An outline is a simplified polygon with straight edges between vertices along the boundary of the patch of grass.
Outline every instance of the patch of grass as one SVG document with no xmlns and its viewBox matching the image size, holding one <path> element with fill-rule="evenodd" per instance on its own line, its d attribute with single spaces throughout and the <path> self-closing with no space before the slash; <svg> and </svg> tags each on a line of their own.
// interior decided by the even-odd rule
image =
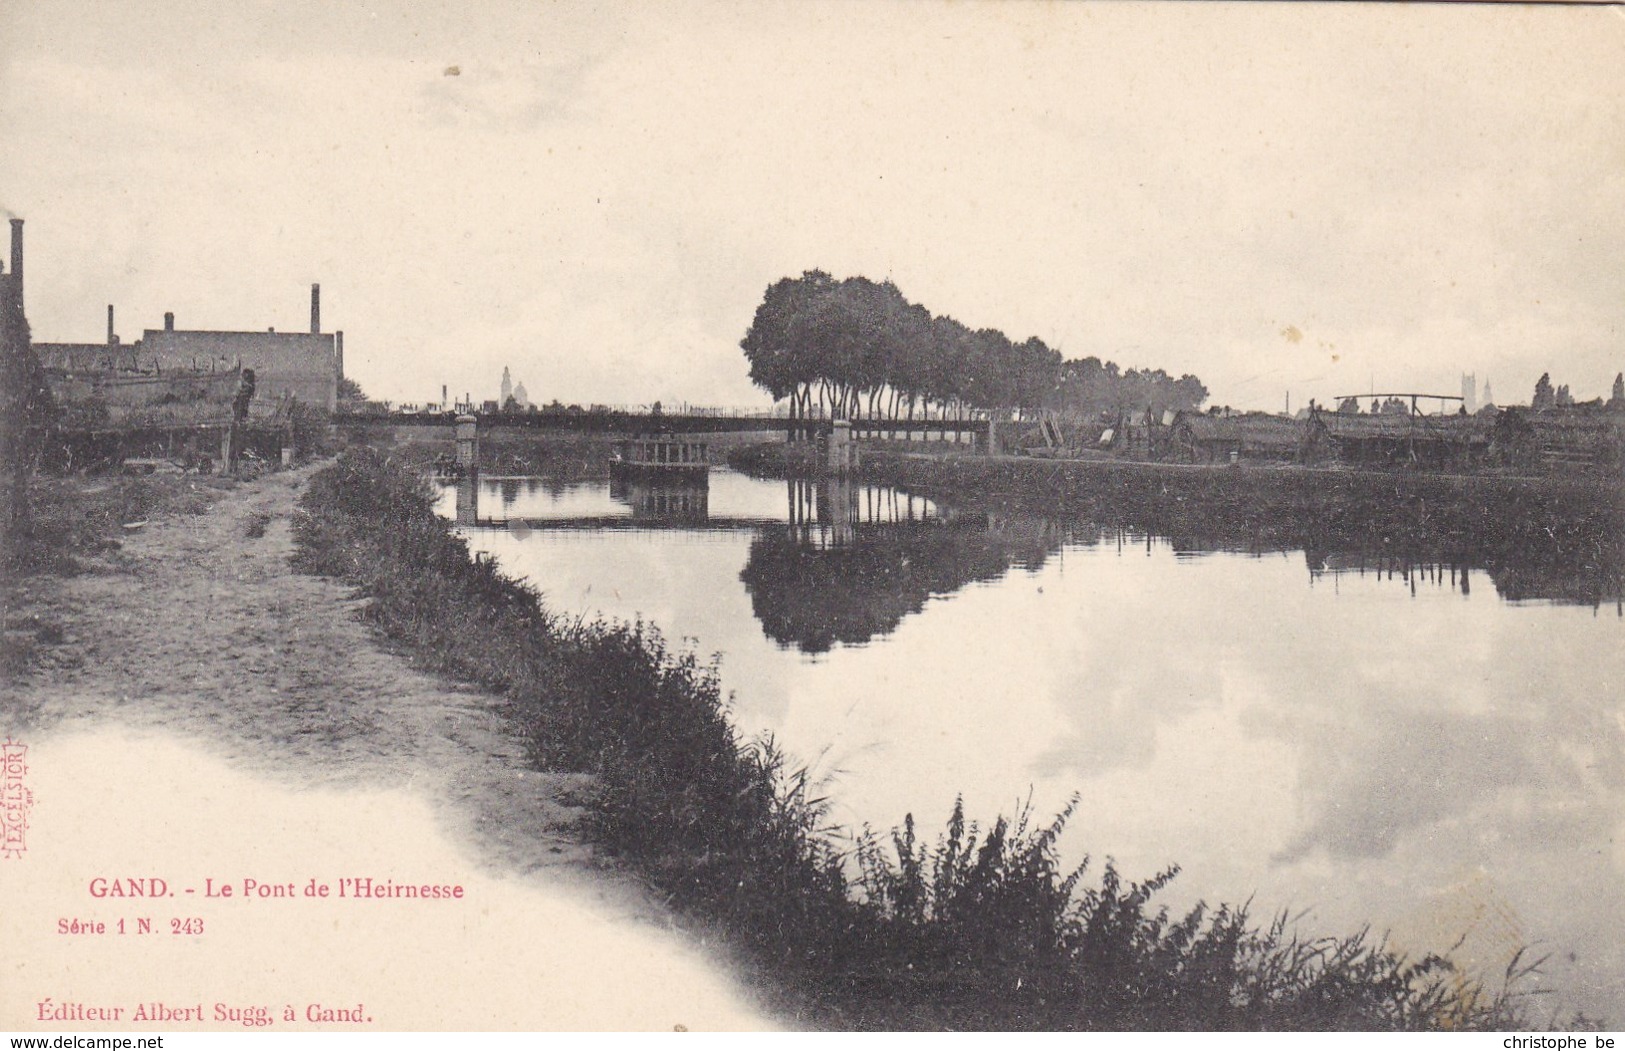
<svg viewBox="0 0 1625 1051">
<path fill-rule="evenodd" d="M 261 511 L 251 514 L 245 526 L 245 536 L 249 539 L 259 539 L 264 537 L 267 529 L 274 516 L 270 513 Z"/>
<path fill-rule="evenodd" d="M 9 592 L 4 596 L 7 611 L 3 618 L 3 631 L 0 635 L 0 673 L 14 677 L 20 677 L 30 670 L 36 662 L 42 648 L 60 646 L 67 640 L 65 625 L 53 617 L 43 617 L 33 612 L 13 614 L 10 610 L 12 596 Z"/>
<path fill-rule="evenodd" d="M 476 557 L 433 511 L 434 496 L 422 478 L 376 451 L 353 449 L 312 478 L 294 523 L 298 568 L 351 581 L 372 598 L 366 616 L 434 668 L 501 693 L 532 738 L 538 763 L 596 774 L 591 831 L 687 913 L 724 932 L 730 942 L 774 978 L 783 998 L 821 1024 L 846 1028 L 1110 1029 L 1523 1029 L 1531 1021 L 1514 972 L 1490 990 L 1436 955 L 1412 962 L 1362 933 L 1339 939 L 1300 938 L 1284 915 L 1259 928 L 1244 907 L 1197 908 L 1177 918 L 1153 902 L 1177 871 L 1127 881 L 1108 861 L 1088 883 L 1089 867 L 1063 869 L 1056 846 L 1073 808 L 1038 827 L 1027 812 L 980 827 L 956 804 L 945 829 L 928 843 L 910 817 L 889 834 L 847 833 L 829 826 L 827 800 L 770 740 L 742 741 L 730 723 L 714 667 L 689 652 L 672 652 L 651 625 L 566 621 L 547 610 L 536 593 Z"/>
<path fill-rule="evenodd" d="M 120 548 L 125 524 L 203 512 L 238 482 L 228 477 L 193 475 L 149 475 L 133 477 L 117 476 L 35 477 L 30 488 L 32 511 L 29 529 L 10 538 L 0 553 L 0 566 L 18 576 L 42 573 L 72 575 L 84 569 L 84 560 Z"/>
</svg>

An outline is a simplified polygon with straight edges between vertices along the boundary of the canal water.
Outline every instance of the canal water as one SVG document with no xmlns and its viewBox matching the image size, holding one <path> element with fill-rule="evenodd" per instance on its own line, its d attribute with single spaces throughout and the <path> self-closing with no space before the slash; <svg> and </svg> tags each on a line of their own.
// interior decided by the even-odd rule
<svg viewBox="0 0 1625 1051">
<path fill-rule="evenodd" d="M 1535 1013 L 1577 1010 L 1625 1021 L 1625 729 L 1625 625 L 1617 599 L 1574 601 L 1594 589 L 1510 567 L 1407 565 L 1345 553 L 1189 551 L 1160 538 L 1038 518 L 968 512 L 894 490 L 845 484 L 770 482 L 715 469 L 706 483 L 668 486 L 487 478 L 443 493 L 442 513 L 459 518 L 471 545 L 535 585 L 556 612 L 649 622 L 674 642 L 716 656 L 743 735 L 770 734 L 826 785 L 836 824 L 887 830 L 911 813 L 929 837 L 959 798 L 982 823 L 1029 805 L 1040 824 L 1077 798 L 1062 844 L 1071 861 L 1110 859 L 1130 879 L 1181 866 L 1162 899 L 1172 908 L 1249 900 L 1259 921 L 1289 908 L 1305 933 L 1349 934 L 1366 925 L 1407 954 L 1440 951 L 1497 978 L 1520 946 L 1548 959 L 1530 987 L 1552 989 Z"/>
</svg>

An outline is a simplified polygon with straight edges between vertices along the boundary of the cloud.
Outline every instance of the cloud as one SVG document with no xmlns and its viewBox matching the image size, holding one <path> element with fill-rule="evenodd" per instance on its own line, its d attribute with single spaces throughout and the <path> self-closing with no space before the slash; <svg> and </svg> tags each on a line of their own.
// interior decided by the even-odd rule
<svg viewBox="0 0 1625 1051">
<path fill-rule="evenodd" d="M 1617 369 L 1625 312 L 1616 277 L 1625 267 L 1625 100 L 1621 35 L 1594 31 L 1602 12 L 1278 7 L 884 5 L 587 9 L 506 5 L 243 6 L 227 19 L 183 5 L 144 13 L 66 3 L 32 5 L 9 22 L 0 131 L 27 158 L 6 191 L 41 247 L 30 317 L 53 339 L 95 333 L 101 302 L 149 319 L 174 304 L 230 327 L 252 327 L 319 278 L 354 350 L 364 386 L 411 401 L 452 373 L 458 386 L 494 385 L 493 359 L 555 376 L 572 400 L 618 400 L 645 376 L 669 376 L 672 398 L 753 398 L 736 345 L 767 283 L 810 267 L 889 278 L 933 310 L 1089 355 L 1201 375 L 1221 403 L 1275 407 L 1288 387 L 1296 402 L 1377 384 L 1454 390 L 1457 370 L 1475 371 L 1514 392 L 1548 369 L 1582 395 L 1603 392 Z"/>
</svg>

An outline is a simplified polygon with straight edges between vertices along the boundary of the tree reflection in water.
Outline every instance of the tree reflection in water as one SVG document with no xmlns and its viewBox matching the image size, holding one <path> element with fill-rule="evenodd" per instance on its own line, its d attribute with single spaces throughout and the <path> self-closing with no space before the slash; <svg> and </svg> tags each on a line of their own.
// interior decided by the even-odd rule
<svg viewBox="0 0 1625 1051">
<path fill-rule="evenodd" d="M 1190 557 L 1217 551 L 1278 552 L 1287 548 L 1260 549 L 1226 533 L 1222 521 L 1200 536 L 1162 537 L 1123 523 L 1063 522 L 1018 512 L 953 509 L 895 489 L 830 480 L 786 482 L 788 525 L 758 528 L 741 577 L 763 631 L 778 644 L 812 654 L 827 652 L 837 643 L 860 645 L 893 632 L 906 616 L 920 611 L 931 597 L 950 594 L 973 582 L 997 580 L 1015 566 L 1038 567 L 1064 544 L 1090 546 L 1101 543 L 1149 546 L 1161 540 Z M 1380 552 L 1309 550 L 1304 553 L 1311 581 L 1353 575 L 1394 582 L 1417 595 L 1420 589 L 1448 588 L 1470 597 L 1475 575 L 1487 577 L 1500 598 L 1510 601 L 1539 600 L 1568 605 L 1611 606 L 1623 617 L 1620 552 L 1598 549 L 1590 559 L 1563 558 L 1552 552 L 1444 551 Z"/>
<path fill-rule="evenodd" d="M 1530 552 L 1527 556 L 1509 557 L 1491 554 L 1442 556 L 1438 555 L 1351 551 L 1327 552 L 1307 551 L 1305 556 L 1312 580 L 1350 576 L 1396 582 L 1408 587 L 1413 597 L 1423 589 L 1448 589 L 1470 597 L 1475 573 L 1488 578 L 1499 598 L 1513 602 L 1538 601 L 1590 607 L 1600 611 L 1605 605 L 1613 607 L 1617 616 L 1625 617 L 1625 594 L 1619 560 L 1593 559 L 1563 560 L 1544 552 Z"/>
<path fill-rule="evenodd" d="M 1058 524 L 1024 516 L 1006 518 L 982 514 L 955 514 L 893 489 L 859 486 L 830 478 L 819 482 L 788 482 L 789 524 L 759 529 L 751 543 L 747 563 L 740 575 L 765 633 L 780 645 L 809 653 L 825 653 L 837 642 L 855 646 L 892 632 L 905 617 L 922 609 L 931 596 L 952 593 L 972 582 L 997 580 L 1014 566 L 1038 567 L 1061 546 L 1062 532 Z"/>
</svg>

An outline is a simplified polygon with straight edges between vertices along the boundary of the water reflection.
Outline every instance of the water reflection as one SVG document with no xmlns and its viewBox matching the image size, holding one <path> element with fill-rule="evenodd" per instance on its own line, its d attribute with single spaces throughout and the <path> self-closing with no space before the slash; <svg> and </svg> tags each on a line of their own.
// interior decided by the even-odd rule
<svg viewBox="0 0 1625 1051">
<path fill-rule="evenodd" d="M 1391 557 L 1381 554 L 1370 556 L 1362 552 L 1319 553 L 1311 551 L 1304 554 L 1312 581 L 1329 580 L 1335 582 L 1347 574 L 1364 580 L 1368 574 L 1375 580 L 1399 581 L 1409 586 L 1412 596 L 1417 596 L 1419 586 L 1438 588 L 1448 585 L 1451 590 L 1459 589 L 1462 596 L 1470 596 L 1472 571 L 1467 565 Z"/>
<path fill-rule="evenodd" d="M 1279 906 L 1314 909 L 1311 929 L 1343 932 L 1369 922 L 1412 954 L 1447 949 L 1466 933 L 1459 959 L 1495 974 L 1518 943 L 1565 953 L 1549 972 L 1568 1003 L 1625 1018 L 1625 949 L 1610 936 L 1625 905 L 1625 727 L 1611 698 L 1625 675 L 1618 615 L 1618 553 L 1571 558 L 1551 551 L 1474 551 L 1447 537 L 1421 549 L 1364 551 L 1336 543 L 1282 551 L 1219 519 L 1172 539 L 1123 520 L 1059 520 L 987 507 L 951 507 L 875 486 L 757 481 L 721 470 L 710 476 L 705 522 L 634 522 L 635 508 L 603 485 L 521 494 L 508 509 L 487 489 L 481 514 L 538 526 L 528 537 L 510 525 L 466 530 L 472 544 L 542 585 L 561 612 L 645 618 L 707 654 L 717 652 L 742 733 L 770 732 L 818 774 L 832 775 L 833 821 L 888 828 L 912 812 L 929 829 L 962 793 L 972 815 L 1006 812 L 1031 788 L 1040 813 L 1083 795 L 1066 848 L 1115 857 L 1125 872 L 1144 876 L 1174 861 L 1184 867 L 1169 900 L 1255 900 L 1260 916 Z"/>
<path fill-rule="evenodd" d="M 767 637 L 806 653 L 825 653 L 836 643 L 859 645 L 892 632 L 906 615 L 919 612 L 933 595 L 952 594 L 973 581 L 994 581 L 1019 564 L 1037 567 L 1060 546 L 1062 531 L 1057 523 L 1031 518 L 998 518 L 984 514 L 950 514 L 900 492 L 827 479 L 820 482 L 793 481 L 787 484 L 788 524 L 759 529 L 751 541 L 746 563 L 739 575 Z"/>
<path fill-rule="evenodd" d="M 858 484 L 847 478 L 826 478 L 817 480 L 790 480 L 785 482 L 788 536 L 796 544 L 822 549 L 845 546 L 855 542 L 859 526 L 914 526 L 922 523 L 947 521 L 955 516 L 923 498 L 891 488 Z"/>
<path fill-rule="evenodd" d="M 610 496 L 629 505 L 635 520 L 642 522 L 685 524 L 700 524 L 708 522 L 709 480 L 705 474 L 691 474 L 667 477 L 632 475 L 612 478 L 609 484 Z"/>
<path fill-rule="evenodd" d="M 1563 561 L 1535 554 L 1518 562 L 1487 556 L 1477 564 L 1379 552 L 1308 552 L 1304 553 L 1312 582 L 1352 577 L 1402 585 L 1416 598 L 1423 592 L 1445 590 L 1471 597 L 1474 574 L 1489 579 L 1497 596 L 1508 602 L 1539 602 L 1590 607 L 1597 612 L 1610 605 L 1617 617 L 1625 617 L 1625 590 L 1621 586 L 1619 569 L 1593 560 Z"/>
<path fill-rule="evenodd" d="M 632 476 L 595 484 L 527 478 L 466 479 L 456 484 L 453 516 L 459 524 L 511 529 L 697 528 L 752 533 L 746 564 L 739 575 L 768 637 L 811 654 L 825 652 L 835 643 L 862 644 L 894 630 L 904 617 L 920 610 L 932 595 L 948 595 L 972 583 L 996 580 L 1014 566 L 1038 566 L 1065 546 L 1112 545 L 1116 551 L 1167 543 L 1184 562 L 1224 551 L 1258 555 L 1281 549 L 1240 547 L 1216 528 L 1211 535 L 1159 536 L 1152 532 L 1080 521 L 1068 522 L 1015 512 L 956 509 L 892 488 L 836 479 L 757 483 L 723 470 L 721 501 L 713 508 L 710 476 Z M 1611 608 L 1625 618 L 1625 591 L 1618 559 L 1561 557 L 1551 552 L 1532 552 L 1515 560 L 1498 555 L 1440 557 L 1426 553 L 1312 549 L 1302 552 L 1311 585 L 1357 578 L 1406 588 L 1413 598 L 1441 590 L 1471 597 L 1475 576 L 1489 580 L 1500 599 Z M 783 499 L 774 508 L 760 497 L 780 485 Z M 742 508 L 741 487 L 758 490 Z M 501 513 L 481 515 L 481 493 L 486 504 Z"/>
</svg>

